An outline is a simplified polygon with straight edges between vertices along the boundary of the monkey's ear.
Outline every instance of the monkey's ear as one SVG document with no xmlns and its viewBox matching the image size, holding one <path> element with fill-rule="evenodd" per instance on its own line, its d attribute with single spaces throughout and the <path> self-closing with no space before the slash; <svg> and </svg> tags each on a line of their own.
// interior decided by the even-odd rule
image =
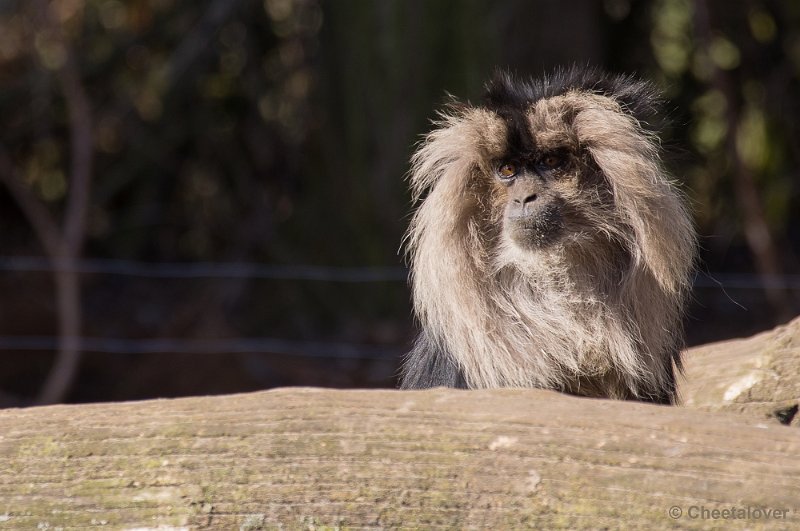
<svg viewBox="0 0 800 531">
<path fill-rule="evenodd" d="M 635 118 L 620 108 L 619 104 L 609 98 L 602 98 L 605 102 L 599 101 L 580 110 L 575 116 L 573 124 L 580 142 L 588 151 L 604 175 L 612 191 L 616 212 L 632 230 L 626 241 L 636 266 L 648 269 L 666 292 L 674 292 L 685 289 L 689 272 L 687 264 L 693 263 L 694 249 L 694 230 L 675 184 L 664 171 L 661 164 L 657 139 L 645 131 Z"/>
</svg>

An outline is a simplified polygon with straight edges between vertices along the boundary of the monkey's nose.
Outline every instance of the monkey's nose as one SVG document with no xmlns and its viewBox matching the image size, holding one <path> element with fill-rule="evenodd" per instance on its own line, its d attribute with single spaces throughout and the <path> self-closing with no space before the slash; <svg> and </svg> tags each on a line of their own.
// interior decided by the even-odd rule
<svg viewBox="0 0 800 531">
<path fill-rule="evenodd" d="M 523 205 L 523 206 L 536 200 L 538 196 L 537 194 L 533 193 L 521 199 L 518 198 L 514 199 L 514 202 Z"/>
<path fill-rule="evenodd" d="M 539 204 L 537 203 L 538 195 L 537 193 L 530 192 L 526 194 L 521 194 L 513 199 L 513 203 L 510 205 L 511 209 L 509 213 L 512 217 L 527 217 L 533 215 L 538 209 Z"/>
<path fill-rule="evenodd" d="M 537 193 L 530 192 L 520 194 L 516 197 L 510 198 L 506 208 L 506 216 L 512 219 L 518 219 L 534 217 L 544 208 L 546 208 L 549 201 L 545 200 L 545 197 Z"/>
</svg>

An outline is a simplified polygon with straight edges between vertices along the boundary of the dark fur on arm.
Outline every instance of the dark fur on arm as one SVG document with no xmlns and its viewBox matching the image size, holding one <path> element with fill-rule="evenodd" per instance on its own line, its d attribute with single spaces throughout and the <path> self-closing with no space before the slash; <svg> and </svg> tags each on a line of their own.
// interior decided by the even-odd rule
<svg viewBox="0 0 800 531">
<path fill-rule="evenodd" d="M 418 338 L 413 349 L 408 354 L 402 368 L 400 389 L 421 389 L 441 386 L 455 388 L 467 388 L 466 382 L 460 369 L 448 354 L 432 341 L 423 332 Z"/>
</svg>

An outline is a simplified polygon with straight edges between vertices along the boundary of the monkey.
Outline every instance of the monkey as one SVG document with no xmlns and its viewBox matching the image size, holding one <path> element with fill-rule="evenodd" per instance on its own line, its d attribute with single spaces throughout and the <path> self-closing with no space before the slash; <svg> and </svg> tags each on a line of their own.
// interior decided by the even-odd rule
<svg viewBox="0 0 800 531">
<path fill-rule="evenodd" d="M 545 388 L 580 396 L 677 404 L 676 375 L 681 369 L 684 309 L 689 295 L 697 239 L 683 192 L 664 168 L 659 137 L 660 95 L 652 84 L 627 75 L 609 74 L 595 68 L 560 69 L 540 80 L 520 80 L 501 70 L 487 83 L 482 103 L 474 105 L 453 100 L 445 107 L 412 156 L 409 180 L 415 208 L 403 242 L 409 264 L 414 312 L 422 331 L 401 367 L 401 389 L 416 389 L 440 386 L 473 389 L 500 388 Z"/>
</svg>

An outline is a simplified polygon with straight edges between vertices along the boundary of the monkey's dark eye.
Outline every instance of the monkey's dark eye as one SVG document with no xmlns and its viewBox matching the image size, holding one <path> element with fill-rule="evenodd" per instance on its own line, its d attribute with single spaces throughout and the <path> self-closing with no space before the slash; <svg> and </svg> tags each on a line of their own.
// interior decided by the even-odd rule
<svg viewBox="0 0 800 531">
<path fill-rule="evenodd" d="M 516 165 L 512 163 L 501 163 L 497 169 L 497 173 L 500 178 L 507 179 L 514 177 L 518 173 L 518 169 Z"/>
<path fill-rule="evenodd" d="M 549 169 L 555 169 L 563 164 L 563 158 L 556 154 L 551 153 L 544 156 L 541 160 L 541 164 L 545 167 Z"/>
</svg>

